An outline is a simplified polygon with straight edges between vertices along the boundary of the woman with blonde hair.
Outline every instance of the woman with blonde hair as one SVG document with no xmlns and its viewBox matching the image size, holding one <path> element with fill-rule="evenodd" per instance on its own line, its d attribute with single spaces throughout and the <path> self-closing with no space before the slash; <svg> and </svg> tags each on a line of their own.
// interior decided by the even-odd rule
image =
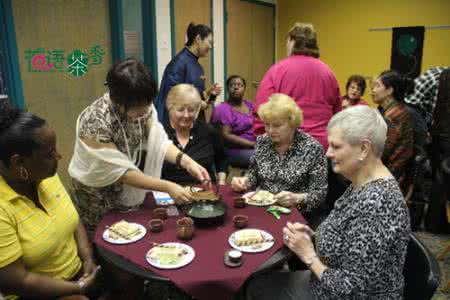
<svg viewBox="0 0 450 300">
<path fill-rule="evenodd" d="M 316 32 L 312 24 L 296 23 L 289 31 L 287 39 L 287 51 L 288 57 L 273 65 L 264 76 L 258 88 L 255 104 L 253 127 L 256 135 L 264 134 L 264 126 L 263 122 L 256 113 L 261 105 L 268 101 L 268 98 L 274 93 L 283 93 L 293 98 L 299 107 L 303 109 L 304 121 L 300 127 L 302 130 L 318 140 L 326 150 L 328 146 L 326 129 L 328 122 L 334 114 L 341 110 L 341 101 L 338 83 L 333 72 L 326 64 L 319 60 L 319 51 Z"/>
<path fill-rule="evenodd" d="M 325 199 L 327 188 L 327 165 L 322 146 L 307 133 L 297 129 L 303 121 L 303 113 L 292 98 L 283 94 L 273 94 L 266 103 L 259 107 L 258 114 L 264 123 L 266 134 L 258 137 L 255 148 L 255 155 L 252 157 L 247 175 L 243 177 L 235 177 L 232 181 L 232 188 L 236 191 L 254 190 L 257 188 L 269 191 L 274 194 L 279 204 L 286 206 L 296 206 L 303 212 L 310 212 L 321 204 Z"/>
<path fill-rule="evenodd" d="M 178 149 L 193 159 L 208 171 L 212 181 L 221 184 L 225 184 L 225 172 L 226 168 L 223 141 L 220 133 L 215 131 L 209 124 L 197 119 L 201 110 L 202 101 L 198 90 L 192 84 L 178 84 L 172 88 L 168 94 L 166 104 L 169 117 L 169 122 L 164 126 L 169 138 Z M 165 161 L 163 165 L 162 174 L 162 178 L 171 181 L 184 185 L 189 185 L 197 182 L 196 178 L 183 169 L 170 162 Z M 218 177 L 214 172 L 218 171 Z"/>
</svg>

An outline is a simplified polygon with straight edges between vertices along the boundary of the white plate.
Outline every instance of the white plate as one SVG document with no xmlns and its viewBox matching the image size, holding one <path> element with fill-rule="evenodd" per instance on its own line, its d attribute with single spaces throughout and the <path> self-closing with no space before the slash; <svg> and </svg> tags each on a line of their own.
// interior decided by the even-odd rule
<svg viewBox="0 0 450 300">
<path fill-rule="evenodd" d="M 268 201 L 263 203 L 259 203 L 253 202 L 251 198 L 257 191 L 251 191 L 253 192 L 249 192 L 243 195 L 242 194 L 242 198 L 244 198 L 246 203 L 250 205 L 257 206 L 267 206 L 275 204 L 278 201 L 274 199 L 271 200 L 273 201 Z M 263 191 L 265 190 L 261 190 L 259 191 Z"/>
<path fill-rule="evenodd" d="M 274 245 L 274 239 L 272 235 L 269 233 L 263 230 L 255 229 L 260 231 L 265 241 L 266 240 L 273 240 L 273 241 L 269 242 L 265 242 L 260 244 L 254 245 L 244 246 L 240 246 L 236 245 L 234 241 L 235 237 L 235 234 L 242 231 L 251 230 L 256 230 L 254 229 L 243 229 L 238 231 L 237 231 L 230 235 L 228 241 L 231 247 L 242 252 L 251 253 L 256 253 L 263 252 L 269 249 Z"/>
<path fill-rule="evenodd" d="M 146 254 L 146 259 L 149 264 L 157 268 L 164 269 L 174 269 L 183 267 L 190 263 L 194 258 L 195 256 L 195 252 L 193 248 L 186 244 L 174 242 L 167 242 L 169 243 L 164 243 L 161 245 L 168 246 L 179 247 L 187 252 L 187 254 L 184 254 L 182 258 L 179 263 L 167 265 L 168 264 L 161 264 L 157 258 L 152 258 L 150 255 L 151 252 L 156 246 L 150 249 Z"/>
<path fill-rule="evenodd" d="M 111 239 L 109 236 L 109 229 L 106 229 L 103 233 L 103 239 L 108 242 L 114 244 L 127 244 L 135 242 L 141 239 L 145 236 L 147 231 L 145 227 L 143 225 L 136 223 L 130 223 L 130 224 L 140 228 L 140 232 L 138 235 L 134 236 L 130 239 L 123 239 L 125 238 Z"/>
</svg>

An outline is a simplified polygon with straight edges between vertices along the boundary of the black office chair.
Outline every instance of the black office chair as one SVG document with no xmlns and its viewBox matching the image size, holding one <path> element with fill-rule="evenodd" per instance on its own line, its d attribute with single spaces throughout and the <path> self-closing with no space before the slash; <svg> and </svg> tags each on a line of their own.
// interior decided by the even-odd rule
<svg viewBox="0 0 450 300">
<path fill-rule="evenodd" d="M 404 299 L 409 300 L 430 300 L 438 287 L 440 282 L 440 269 L 435 257 L 430 252 L 415 236 L 414 234 L 411 234 L 409 243 L 407 249 L 406 259 L 403 272 L 405 281 L 404 294 Z"/>
</svg>

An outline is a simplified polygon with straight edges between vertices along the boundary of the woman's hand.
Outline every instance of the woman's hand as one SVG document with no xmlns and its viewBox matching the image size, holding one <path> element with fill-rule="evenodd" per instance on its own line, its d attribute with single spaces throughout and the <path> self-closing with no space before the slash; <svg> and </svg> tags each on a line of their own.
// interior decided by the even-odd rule
<svg viewBox="0 0 450 300">
<path fill-rule="evenodd" d="M 287 191 L 283 191 L 275 195 L 274 199 L 281 205 L 285 207 L 290 207 L 294 206 L 298 204 L 302 201 L 304 197 L 302 196 L 305 194 L 300 194 L 294 193 Z"/>
<path fill-rule="evenodd" d="M 96 278 L 100 269 L 100 266 L 97 266 L 88 276 L 84 276 L 81 278 L 76 282 L 80 289 L 80 293 L 83 294 L 87 293 L 92 286 L 94 285 L 95 281 Z"/>
<path fill-rule="evenodd" d="M 246 191 L 249 187 L 249 182 L 248 177 L 234 177 L 231 182 L 231 186 L 234 191 L 239 192 Z"/>
<path fill-rule="evenodd" d="M 194 177 L 198 179 L 201 183 L 208 181 L 210 182 L 211 180 L 210 176 L 207 170 L 202 166 L 186 155 L 184 155 L 182 161 L 181 160 L 182 167 L 184 167 L 186 171 Z M 185 156 L 187 158 L 184 160 Z"/>
<path fill-rule="evenodd" d="M 206 91 L 208 98 L 212 95 L 217 96 L 221 94 L 222 90 L 222 86 L 221 86 L 217 83 L 216 83 Z"/>
<path fill-rule="evenodd" d="M 192 194 L 190 190 L 186 188 L 184 188 L 177 184 L 172 182 L 169 182 L 168 193 L 178 206 L 179 205 L 185 204 L 190 202 L 192 198 Z"/>
<path fill-rule="evenodd" d="M 314 233 L 308 226 L 298 223 L 293 223 L 287 222 L 286 227 L 283 228 L 283 238 L 284 244 L 300 258 L 303 262 L 307 261 L 312 257 L 316 255 L 314 247 L 311 238 Z"/>
<path fill-rule="evenodd" d="M 88 276 L 93 272 L 96 270 L 97 266 L 92 259 L 93 258 L 88 258 L 84 260 L 83 261 L 83 278 L 87 277 Z"/>
</svg>

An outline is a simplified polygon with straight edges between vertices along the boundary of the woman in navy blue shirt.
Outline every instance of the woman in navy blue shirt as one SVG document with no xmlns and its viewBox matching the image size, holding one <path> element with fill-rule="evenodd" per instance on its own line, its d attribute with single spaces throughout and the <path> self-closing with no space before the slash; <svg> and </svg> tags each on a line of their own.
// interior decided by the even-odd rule
<svg viewBox="0 0 450 300">
<path fill-rule="evenodd" d="M 201 65 L 199 64 L 198 59 L 202 57 L 206 57 L 212 47 L 212 31 L 207 25 L 190 23 L 187 29 L 187 41 L 184 48 L 169 62 L 165 69 L 161 83 L 160 90 L 155 103 L 160 122 L 164 125 L 168 125 L 168 114 L 166 106 L 166 98 L 169 91 L 173 86 L 182 83 L 188 83 L 194 85 L 199 92 L 202 98 L 202 104 L 201 111 L 199 116 L 200 120 L 205 120 L 204 111 L 210 101 L 214 101 L 215 97 L 221 92 L 221 87 L 215 84 L 212 88 L 205 91 L 205 80 L 204 71 Z"/>
</svg>

